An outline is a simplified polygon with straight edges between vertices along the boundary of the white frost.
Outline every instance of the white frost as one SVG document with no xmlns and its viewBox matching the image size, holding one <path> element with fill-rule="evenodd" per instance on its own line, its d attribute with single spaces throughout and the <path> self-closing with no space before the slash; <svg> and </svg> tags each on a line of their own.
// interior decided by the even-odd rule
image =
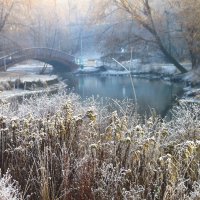
<svg viewBox="0 0 200 200">
<path fill-rule="evenodd" d="M 16 181 L 12 181 L 12 179 L 11 175 L 7 172 L 3 177 L 0 177 L 0 200 L 21 200 L 20 194 L 18 190 L 18 186 Z"/>
</svg>

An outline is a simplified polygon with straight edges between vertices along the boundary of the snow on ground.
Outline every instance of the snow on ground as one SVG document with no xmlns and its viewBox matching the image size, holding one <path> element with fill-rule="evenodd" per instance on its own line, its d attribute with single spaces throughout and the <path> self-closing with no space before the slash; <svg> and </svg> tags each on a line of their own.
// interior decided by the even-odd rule
<svg viewBox="0 0 200 200">
<path fill-rule="evenodd" d="M 60 84 L 55 84 L 50 86 L 47 88 L 41 88 L 33 90 L 28 90 L 18 89 L 8 90 L 0 92 L 0 100 L 6 100 L 15 98 L 19 97 L 23 97 L 36 94 L 40 94 L 45 92 L 49 92 L 49 93 L 57 91 L 61 89 L 67 88 L 65 87 L 67 86 L 63 83 L 58 83 Z"/>
<path fill-rule="evenodd" d="M 112 70 L 108 70 L 106 71 L 101 73 L 101 75 L 117 75 L 115 76 L 120 75 L 128 75 L 131 73 L 128 71 L 120 71 Z"/>
<path fill-rule="evenodd" d="M 157 64 L 154 64 L 152 65 L 153 64 L 144 66 L 144 69 L 148 72 L 156 73 L 165 74 L 174 74 L 178 72 L 175 66 L 171 64 L 159 64 L 161 65 Z"/>
<path fill-rule="evenodd" d="M 85 67 L 82 69 L 78 69 L 76 72 L 76 73 L 85 74 L 99 73 L 101 75 L 125 75 L 129 74 L 129 71 L 124 71 L 114 70 L 110 70 L 102 71 L 102 69 L 98 67 Z"/>
<path fill-rule="evenodd" d="M 155 63 L 149 64 L 142 64 L 138 61 L 135 60 L 135 61 L 131 63 L 126 61 L 121 63 L 124 67 L 123 69 L 120 65 L 118 67 L 116 64 L 112 66 L 110 66 L 104 67 L 108 69 L 106 71 L 102 71 L 100 68 L 96 67 L 84 67 L 83 69 L 79 69 L 75 72 L 77 73 L 84 74 L 96 73 L 100 73 L 102 75 L 125 75 L 129 74 L 129 69 L 132 73 L 141 74 L 153 74 L 151 73 L 158 74 L 163 74 L 170 75 L 178 73 L 178 71 L 174 65 L 170 64 L 153 64 Z"/>
<path fill-rule="evenodd" d="M 199 69 L 197 70 L 193 70 L 189 72 L 186 74 L 185 75 L 183 79 L 186 81 L 189 81 L 193 83 L 194 84 L 196 84 L 200 82 L 200 70 Z"/>
<path fill-rule="evenodd" d="M 57 76 L 55 75 L 50 75 L 52 76 L 46 75 L 25 75 L 21 77 L 20 78 L 21 82 L 34 82 L 43 81 L 41 82 L 49 81 L 57 79 Z"/>
<path fill-rule="evenodd" d="M 37 74 L 41 72 L 44 67 L 46 67 L 45 73 L 50 73 L 52 71 L 53 67 L 50 65 L 46 65 L 45 63 L 37 61 L 30 60 L 25 62 L 24 63 L 18 64 L 17 64 L 7 69 L 8 72 L 26 72 L 32 74 Z"/>
<path fill-rule="evenodd" d="M 141 60 L 139 59 L 133 59 L 131 62 L 131 60 L 119 62 L 120 63 L 112 61 L 114 62 L 105 63 L 98 67 L 91 67 L 93 66 L 88 67 L 86 66 L 82 69 L 78 69 L 75 73 L 82 74 L 86 74 L 99 73 L 102 75 L 126 75 L 130 72 L 127 71 L 131 71 L 132 74 L 142 75 L 143 74 L 172 75 L 178 74 L 180 73 L 178 69 L 172 64 L 168 63 L 153 63 L 143 64 Z M 181 63 L 187 70 L 191 70 L 191 63 L 186 61 L 182 63 Z"/>
<path fill-rule="evenodd" d="M 6 72 L 1 72 L 0 75 L 0 99 L 3 99 L 12 98 L 16 96 L 22 96 L 32 94 L 34 94 L 34 92 L 39 93 L 43 91 L 43 87 L 48 90 L 54 90 L 54 89 L 59 87 L 58 81 L 58 77 L 55 75 L 47 75 L 49 74 L 42 75 L 36 73 L 41 72 L 44 66 L 43 63 L 35 61 L 28 61 L 28 62 L 21 64 L 15 65 L 14 67 L 10 67 Z M 48 65 L 47 67 L 47 71 L 52 69 L 52 67 Z M 18 89 L 23 87 L 27 89 L 26 90 L 20 89 Z M 25 86 L 21 85 L 19 88 L 19 84 L 25 84 L 23 85 Z"/>
<path fill-rule="evenodd" d="M 82 69 L 77 70 L 77 73 L 89 74 L 92 73 L 99 73 L 102 75 L 127 75 L 130 73 L 129 70 L 133 73 L 140 73 L 142 74 L 147 73 L 164 74 L 168 74 L 168 75 L 177 73 L 177 72 L 176 68 L 172 65 L 163 65 L 165 64 L 159 65 L 153 64 L 149 64 L 147 65 L 143 65 L 135 67 L 131 67 L 124 65 L 127 70 L 122 69 L 120 70 L 116 68 L 117 69 L 107 69 L 106 71 L 102 71 L 98 68 L 94 67 L 85 67 Z"/>
<path fill-rule="evenodd" d="M 52 71 L 52 66 L 50 65 L 45 65 L 45 63 L 37 61 L 31 60 L 25 62 L 18 64 L 17 64 L 9 68 L 8 68 L 6 72 L 1 72 L 0 75 L 0 82 L 12 81 L 10 82 L 12 82 L 18 79 L 20 79 L 21 82 L 32 82 L 43 81 L 43 82 L 52 80 L 57 79 L 57 76 L 55 75 L 41 75 L 39 74 L 44 67 L 45 66 L 46 68 L 45 73 L 48 73 Z"/>
<path fill-rule="evenodd" d="M 198 87 L 193 88 L 190 86 L 186 87 L 184 89 L 184 96 L 178 101 L 185 103 L 195 103 L 200 104 L 200 88 Z"/>
<path fill-rule="evenodd" d="M 99 68 L 93 67 L 84 67 L 83 69 L 79 69 L 75 72 L 80 73 L 92 73 L 100 71 L 99 70 Z"/>
<path fill-rule="evenodd" d="M 168 74 L 173 74 L 178 72 L 176 68 L 173 64 L 169 64 L 161 63 L 163 64 L 155 63 L 143 64 L 140 59 L 135 59 L 131 61 L 123 61 L 122 60 L 121 65 L 116 63 L 109 65 L 109 67 L 115 70 L 123 70 L 123 68 L 127 68 L 125 69 L 129 70 L 134 73 L 151 73 Z M 120 66 L 123 65 L 124 67 Z"/>
<path fill-rule="evenodd" d="M 135 67 L 132 67 L 132 72 L 135 73 L 151 73 L 168 74 L 173 74 L 177 73 L 177 70 L 175 66 L 171 64 L 146 64 L 144 65 L 135 65 Z"/>
<path fill-rule="evenodd" d="M 13 82 L 18 79 L 19 80 L 22 82 L 33 82 L 42 81 L 46 82 L 44 81 L 49 81 L 57 79 L 57 76 L 55 75 L 44 75 L 30 74 L 15 72 L 1 72 L 0 75 L 0 82 L 7 82 L 9 81 Z"/>
</svg>

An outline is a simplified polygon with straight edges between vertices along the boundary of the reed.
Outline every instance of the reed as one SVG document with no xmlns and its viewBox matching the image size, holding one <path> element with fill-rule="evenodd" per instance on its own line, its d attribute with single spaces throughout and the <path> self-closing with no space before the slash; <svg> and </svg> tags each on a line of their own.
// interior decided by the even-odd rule
<svg viewBox="0 0 200 200">
<path fill-rule="evenodd" d="M 119 111 L 109 111 L 93 100 L 81 103 L 79 97 L 73 94 L 60 93 L 52 96 L 44 95 L 25 100 L 19 105 L 3 102 L 1 106 L 0 131 L 0 166 L 2 175 L 8 171 L 12 178 L 9 184 L 15 179 L 18 183 L 15 188 L 21 195 L 9 199 L 52 200 L 90 200 L 114 199 L 118 200 L 125 199 L 161 199 L 167 200 L 186 199 L 200 199 L 200 132 L 199 105 L 182 105 L 174 109 L 172 121 L 168 122 L 155 115 L 142 121 L 137 114 L 129 114 L 125 107 L 117 103 L 120 107 Z M 4 192 L 0 186 L 0 195 Z"/>
</svg>

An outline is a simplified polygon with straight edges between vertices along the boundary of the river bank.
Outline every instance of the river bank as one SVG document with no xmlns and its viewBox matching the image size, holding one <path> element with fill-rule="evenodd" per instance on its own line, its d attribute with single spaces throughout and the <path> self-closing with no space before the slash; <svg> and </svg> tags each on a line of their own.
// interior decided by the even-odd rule
<svg viewBox="0 0 200 200">
<path fill-rule="evenodd" d="M 53 93 L 51 92 L 55 92 L 60 88 L 62 88 L 67 87 L 58 79 L 60 78 L 56 75 L 51 75 L 50 73 L 52 70 L 52 66 L 46 66 L 45 65 L 46 69 L 44 74 L 40 74 L 44 67 L 44 63 L 39 62 L 35 61 L 29 61 L 16 65 L 11 68 L 10 68 L 5 72 L 1 72 L 0 75 L 0 99 L 3 100 L 9 100 L 15 98 L 21 98 L 26 96 L 30 96 L 34 94 L 40 94 L 46 92 Z"/>
<path fill-rule="evenodd" d="M 193 103 L 199 103 L 200 95 L 200 72 L 198 71 L 191 71 L 191 67 L 190 63 L 183 63 L 184 67 L 188 69 L 189 72 L 184 74 L 180 74 L 174 66 L 170 64 L 147 64 L 143 66 L 141 66 L 137 64 L 134 68 L 130 68 L 130 63 L 126 63 L 123 63 L 126 69 L 119 67 L 115 67 L 115 69 L 111 69 L 111 68 L 106 66 L 96 67 L 86 67 L 82 69 L 77 70 L 75 73 L 77 75 L 96 75 L 104 77 L 109 76 L 125 76 L 135 78 L 151 80 L 159 80 L 174 83 L 181 83 L 186 86 L 184 86 L 184 93 L 180 101 L 184 102 Z"/>
<path fill-rule="evenodd" d="M 190 72 L 186 74 L 182 75 L 178 73 L 173 65 L 161 64 L 151 64 L 140 67 L 136 66 L 131 72 L 131 73 L 127 70 L 122 69 L 118 70 L 103 66 L 97 67 L 85 67 L 73 73 L 77 76 L 88 75 L 92 76 L 107 77 L 111 76 L 114 77 L 124 77 L 130 78 L 130 74 L 133 79 L 144 79 L 152 81 L 163 81 L 170 84 L 173 83 L 182 83 L 184 88 L 184 93 L 180 100 L 186 102 L 195 102 L 195 103 L 199 102 L 200 92 L 199 76 L 198 73 Z M 65 85 L 58 76 L 54 75 L 50 75 L 52 68 L 51 66 L 47 66 L 46 74 L 42 75 L 40 73 L 44 66 L 44 64 L 39 62 L 28 61 L 28 62 L 17 65 L 11 68 L 6 72 L 2 72 L 0 75 L 0 99 L 11 99 L 17 97 L 30 96 L 28 95 L 43 93 L 45 89 L 45 91 L 53 92 L 58 90 L 58 88 L 62 88 L 66 87 L 66 83 Z M 185 66 L 189 68 L 189 64 L 185 64 Z M 123 91 L 124 95 L 127 91 Z M 127 64 L 126 67 L 130 67 Z"/>
<path fill-rule="evenodd" d="M 0 99 L 3 100 L 7 100 L 15 98 L 18 98 L 26 96 L 30 96 L 30 95 L 43 93 L 44 91 L 49 93 L 56 92 L 59 88 L 63 88 L 66 86 L 61 82 L 59 81 L 57 76 L 55 75 L 38 75 L 22 73 L 10 72 L 1 72 L 0 77 Z"/>
</svg>

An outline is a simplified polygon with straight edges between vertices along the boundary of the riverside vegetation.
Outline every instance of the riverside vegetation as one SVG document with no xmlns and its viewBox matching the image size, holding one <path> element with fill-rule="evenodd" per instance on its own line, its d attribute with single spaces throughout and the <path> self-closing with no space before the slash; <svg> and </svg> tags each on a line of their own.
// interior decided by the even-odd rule
<svg viewBox="0 0 200 200">
<path fill-rule="evenodd" d="M 0 116 L 0 167 L 2 175 L 0 179 L 0 200 L 4 199 L 57 200 L 108 200 L 112 199 L 139 200 L 143 199 L 156 200 L 184 200 L 200 200 L 200 121 L 199 106 L 194 104 L 188 105 L 183 104 L 172 110 L 172 120 L 168 121 L 160 118 L 153 113 L 150 118 L 143 119 L 134 112 L 129 113 L 135 107 L 127 102 L 116 103 L 117 111 L 111 112 L 107 107 L 103 107 L 91 98 L 82 103 L 77 95 L 60 92 L 59 94 L 38 96 L 24 101 L 20 104 L 15 103 L 1 102 Z"/>
</svg>

